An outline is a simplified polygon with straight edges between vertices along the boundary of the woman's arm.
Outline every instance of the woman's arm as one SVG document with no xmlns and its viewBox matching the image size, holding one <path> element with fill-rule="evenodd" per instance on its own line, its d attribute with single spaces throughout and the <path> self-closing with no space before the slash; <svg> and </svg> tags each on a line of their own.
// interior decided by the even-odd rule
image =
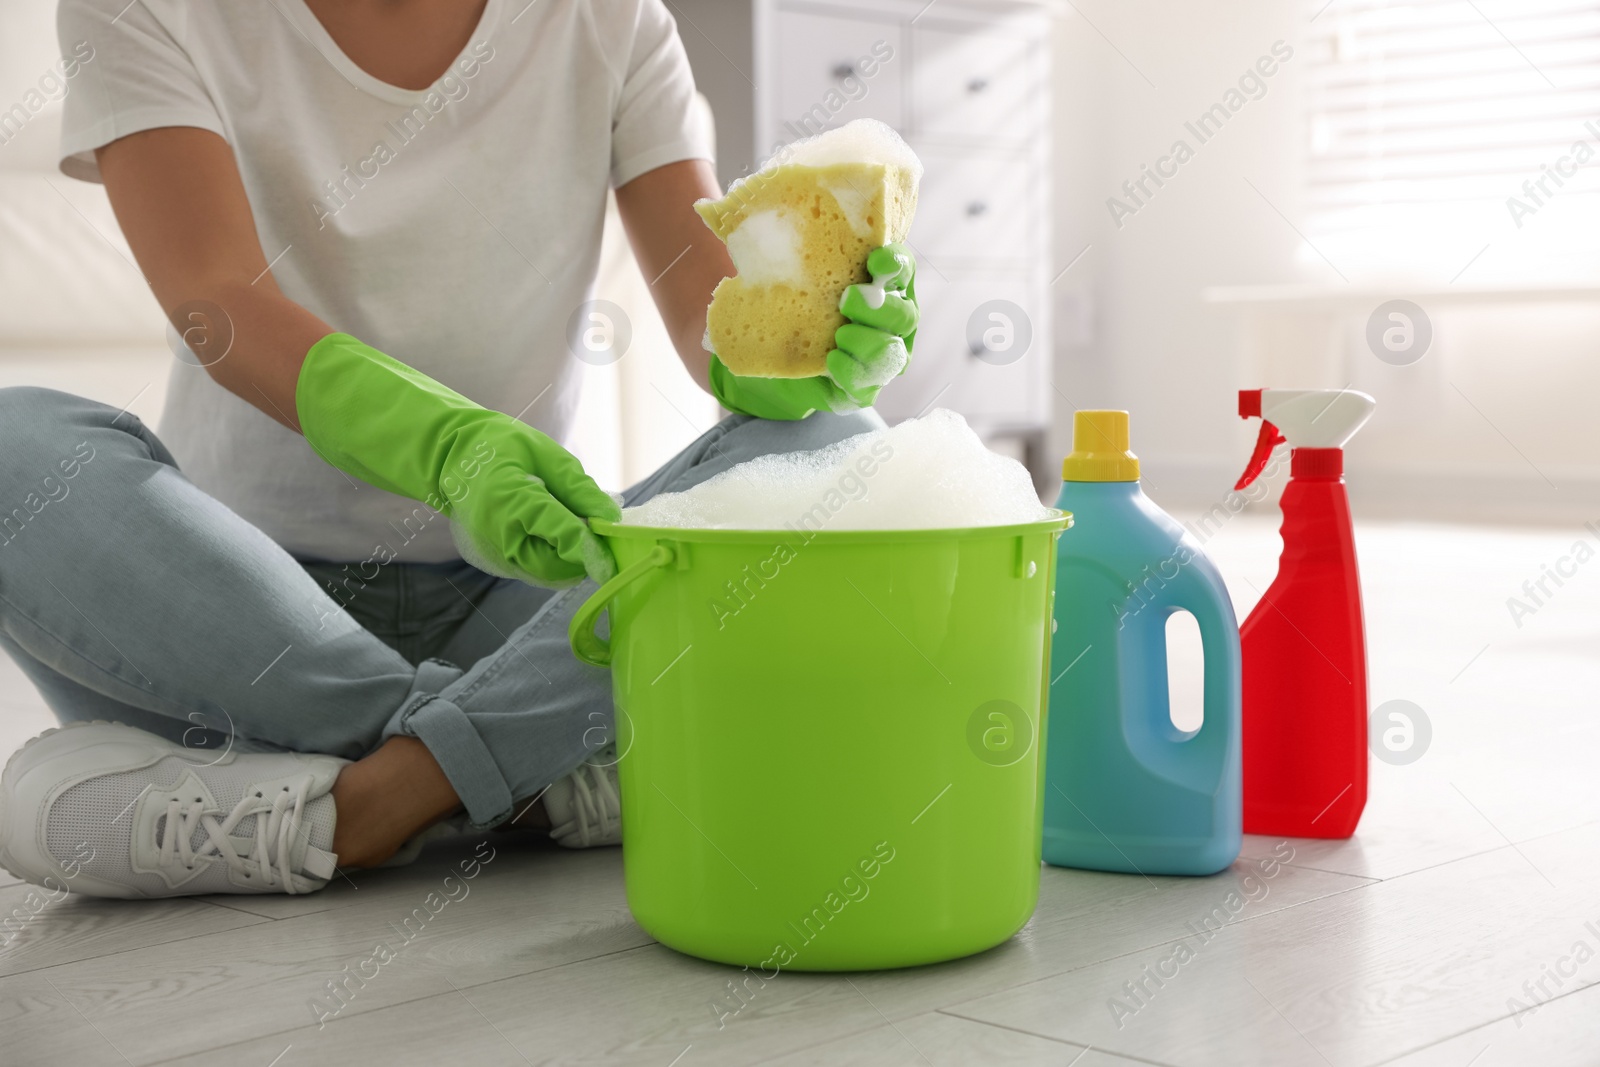
<svg viewBox="0 0 1600 1067">
<path fill-rule="evenodd" d="M 165 314 L 180 334 L 193 331 L 199 322 L 187 319 L 190 304 L 205 302 L 220 308 L 228 323 L 208 325 L 211 330 L 231 330 L 231 344 L 222 358 L 206 352 L 207 370 L 217 382 L 291 429 L 300 430 L 294 394 L 306 351 L 334 329 L 278 290 L 258 240 L 252 213 L 230 146 L 214 132 L 188 127 L 168 127 L 130 134 L 97 150 L 96 157 L 114 212 L 138 263 Z"/>
<path fill-rule="evenodd" d="M 116 216 L 160 304 L 181 334 L 197 325 L 187 320 L 188 305 L 199 300 L 216 306 L 231 324 L 231 346 L 222 357 L 205 350 L 206 369 L 218 383 L 303 436 L 323 460 L 380 488 L 420 501 L 449 516 L 473 547 L 478 566 L 555 585 L 573 583 L 587 575 L 602 583 L 615 573 L 614 560 L 584 519 L 620 517 L 618 505 L 585 474 L 578 460 L 551 439 L 510 415 L 488 409 L 333 328 L 280 292 L 270 275 L 231 150 L 218 135 L 193 128 L 162 128 L 126 136 L 96 152 Z"/>
<path fill-rule="evenodd" d="M 669 164 L 643 174 L 616 190 L 619 211 L 631 244 L 678 354 L 696 383 L 709 390 L 709 354 L 703 347 L 707 308 L 717 282 L 736 273 L 726 248 L 692 209 L 695 200 L 722 196 L 710 163 L 699 159 Z"/>
</svg>

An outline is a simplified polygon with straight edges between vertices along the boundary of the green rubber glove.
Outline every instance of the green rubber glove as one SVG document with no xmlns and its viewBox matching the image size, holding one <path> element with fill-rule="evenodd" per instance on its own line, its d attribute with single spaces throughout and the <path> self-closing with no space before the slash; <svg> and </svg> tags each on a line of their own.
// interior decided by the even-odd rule
<svg viewBox="0 0 1600 1067">
<path fill-rule="evenodd" d="M 602 583 L 616 573 L 615 563 L 603 540 L 589 529 L 585 518 L 619 519 L 620 507 L 583 471 L 580 462 L 552 439 L 513 417 L 488 409 L 348 335 L 335 333 L 321 339 L 308 351 L 297 382 L 295 400 L 303 435 L 325 461 L 379 488 L 418 500 L 451 518 L 458 541 L 469 561 L 496 573 L 554 586 L 575 584 L 587 575 Z"/>
<path fill-rule="evenodd" d="M 904 245 L 890 244 L 871 251 L 866 264 L 874 283 L 849 285 L 841 296 L 839 308 L 848 321 L 835 332 L 835 347 L 827 357 L 827 374 L 801 379 L 758 378 L 734 375 L 714 353 L 709 364 L 713 395 L 729 410 L 775 420 L 798 420 L 819 409 L 840 412 L 871 407 L 882 387 L 907 367 L 920 315 L 914 291 L 915 259 Z"/>
</svg>

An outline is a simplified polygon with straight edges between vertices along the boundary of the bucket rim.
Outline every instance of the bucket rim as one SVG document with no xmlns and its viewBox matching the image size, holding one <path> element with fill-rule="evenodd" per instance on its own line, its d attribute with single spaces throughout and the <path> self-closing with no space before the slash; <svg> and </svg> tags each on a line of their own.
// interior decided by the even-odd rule
<svg viewBox="0 0 1600 1067">
<path fill-rule="evenodd" d="M 806 530 L 787 526 L 774 529 L 737 529 L 643 526 L 596 518 L 588 520 L 595 533 L 611 538 L 717 544 L 770 543 L 774 537 L 800 536 L 808 543 L 898 543 L 977 538 L 999 538 L 1064 531 L 1074 524 L 1072 512 L 1051 508 L 1051 517 L 1024 523 L 990 526 L 945 528 L 893 529 Z"/>
</svg>

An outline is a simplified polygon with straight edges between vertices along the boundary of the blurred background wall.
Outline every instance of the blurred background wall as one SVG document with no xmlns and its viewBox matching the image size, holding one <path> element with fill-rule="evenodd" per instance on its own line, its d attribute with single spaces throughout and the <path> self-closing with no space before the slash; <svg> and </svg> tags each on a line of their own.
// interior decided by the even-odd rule
<svg viewBox="0 0 1600 1067">
<path fill-rule="evenodd" d="M 1248 454 L 1254 429 L 1233 418 L 1235 389 L 1263 385 L 1361 388 L 1379 398 L 1377 414 L 1348 452 L 1352 495 L 1362 515 L 1561 522 L 1600 515 L 1600 436 L 1591 412 L 1600 384 L 1600 288 L 1597 284 L 1596 167 L 1581 169 L 1518 228 L 1505 202 L 1581 141 L 1600 147 L 1586 120 L 1600 120 L 1600 7 L 1580 2 L 1313 3 L 1076 3 L 1060 8 L 1056 24 L 1056 258 L 1061 265 L 1090 248 L 1056 288 L 1058 382 L 1077 405 L 1130 407 L 1155 493 L 1199 505 L 1225 492 Z M 1385 363 L 1367 342 L 1368 321 L 1384 303 L 1410 298 L 1431 326 L 1432 343 L 1408 365 Z M 1280 40 L 1294 55 L 1203 145 L 1186 128 Z M 1114 222 L 1106 202 L 1180 136 L 1196 154 L 1134 214 Z M 1058 449 L 1065 441 L 1066 419 L 1057 411 Z"/>
<path fill-rule="evenodd" d="M 151 418 L 159 413 L 169 357 L 162 341 L 163 319 L 133 263 L 101 189 L 65 178 L 55 169 L 61 101 L 73 84 L 59 76 L 53 4 L 31 0 L 11 0 L 0 8 L 0 384 L 39 384 L 93 395 Z"/>
</svg>

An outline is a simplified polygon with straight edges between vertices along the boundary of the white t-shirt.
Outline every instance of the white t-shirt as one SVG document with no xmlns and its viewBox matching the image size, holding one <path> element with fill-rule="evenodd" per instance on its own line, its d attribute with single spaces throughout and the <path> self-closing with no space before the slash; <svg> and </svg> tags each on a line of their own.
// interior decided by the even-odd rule
<svg viewBox="0 0 1600 1067">
<path fill-rule="evenodd" d="M 367 75 L 343 53 L 302 0 L 61 0 L 57 27 L 66 51 L 85 40 L 95 49 L 65 102 L 61 169 L 72 178 L 99 180 L 92 149 L 143 129 L 183 125 L 215 131 L 233 146 L 263 251 L 281 291 L 330 323 L 465 394 L 564 440 L 576 405 L 579 376 L 567 341 L 569 320 L 588 297 L 597 266 L 607 189 L 670 162 L 712 156 L 684 50 L 662 0 L 489 0 L 477 30 L 451 69 L 430 90 L 405 90 Z M 325 464 L 299 436 L 216 384 L 171 332 L 182 365 L 173 368 L 160 434 L 189 478 L 300 557 L 352 562 L 392 554 L 417 562 L 457 558 L 446 522 L 421 505 L 366 485 Z"/>
</svg>

